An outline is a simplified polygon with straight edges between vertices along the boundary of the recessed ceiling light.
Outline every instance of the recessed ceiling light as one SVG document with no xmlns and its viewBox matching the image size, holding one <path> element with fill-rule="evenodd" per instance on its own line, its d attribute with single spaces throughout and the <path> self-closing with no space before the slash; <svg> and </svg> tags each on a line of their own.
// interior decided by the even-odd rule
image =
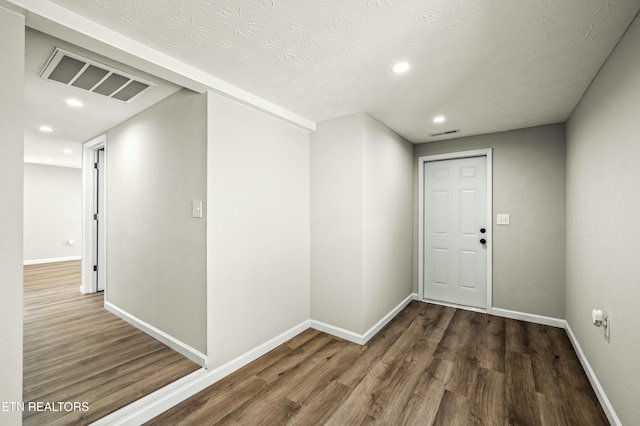
<svg viewBox="0 0 640 426">
<path fill-rule="evenodd" d="M 42 132 L 49 133 L 53 131 L 53 129 L 51 127 L 43 125 L 44 126 L 40 126 L 39 129 Z"/>
<path fill-rule="evenodd" d="M 74 153 L 73 152 L 73 150 L 69 149 L 63 149 L 63 153 L 68 154 Z"/>
<path fill-rule="evenodd" d="M 445 121 L 445 117 L 441 115 L 434 117 L 433 120 L 434 123 L 441 123 Z"/>
<path fill-rule="evenodd" d="M 392 66 L 392 72 L 397 73 L 403 73 L 408 71 L 410 67 L 408 63 L 404 62 L 400 63 L 398 63 Z"/>
<path fill-rule="evenodd" d="M 71 98 L 70 98 L 66 100 L 66 103 L 70 106 L 74 107 L 79 108 L 83 106 L 83 104 L 80 100 Z"/>
</svg>

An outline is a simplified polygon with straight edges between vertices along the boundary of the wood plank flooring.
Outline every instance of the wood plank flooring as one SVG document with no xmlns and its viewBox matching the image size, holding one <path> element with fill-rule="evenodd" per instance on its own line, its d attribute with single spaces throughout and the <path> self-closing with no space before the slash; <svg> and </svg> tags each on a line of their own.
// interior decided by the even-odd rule
<svg viewBox="0 0 640 426">
<path fill-rule="evenodd" d="M 312 330 L 307 330 L 269 353 L 147 423 L 151 425 L 357 425 L 361 424 L 400 425 L 608 425 L 607 420 L 581 367 L 564 330 L 425 303 L 413 302 L 364 347 Z"/>
<path fill-rule="evenodd" d="M 196 370 L 199 366 L 110 313 L 103 306 L 103 293 L 84 295 L 79 292 L 80 280 L 80 260 L 39 265 L 24 266 L 24 340 L 23 399 L 25 403 L 88 402 L 88 411 L 48 411 L 24 410 L 23 425 L 77 425 L 88 424 Z"/>
</svg>

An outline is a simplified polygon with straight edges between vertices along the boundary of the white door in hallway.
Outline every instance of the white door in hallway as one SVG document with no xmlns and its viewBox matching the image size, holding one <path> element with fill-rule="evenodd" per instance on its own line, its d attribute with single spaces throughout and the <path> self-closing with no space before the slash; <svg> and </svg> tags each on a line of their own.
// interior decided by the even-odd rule
<svg viewBox="0 0 640 426">
<path fill-rule="evenodd" d="M 478 308 L 487 308 L 487 246 L 488 242 L 487 201 L 487 157 L 482 156 L 429 162 L 424 162 L 424 204 L 423 209 L 424 215 L 423 256 L 424 271 L 423 294 L 425 299 Z"/>
</svg>

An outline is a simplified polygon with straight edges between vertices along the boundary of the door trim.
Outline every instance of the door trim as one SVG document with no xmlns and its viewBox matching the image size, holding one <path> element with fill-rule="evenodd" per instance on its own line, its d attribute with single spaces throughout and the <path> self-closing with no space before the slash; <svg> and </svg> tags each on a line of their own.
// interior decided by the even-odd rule
<svg viewBox="0 0 640 426">
<path fill-rule="evenodd" d="M 488 220 L 487 227 L 487 274 L 486 278 L 487 306 L 486 310 L 480 310 L 492 313 L 492 290 L 493 284 L 492 280 L 493 224 L 492 201 L 492 148 L 481 149 L 423 156 L 418 157 L 418 292 L 420 300 L 425 300 L 424 287 L 424 212 L 424 169 L 425 163 L 444 160 L 450 160 L 474 157 L 486 157 L 487 165 L 486 181 L 487 209 L 487 216 Z"/>
<path fill-rule="evenodd" d="M 94 180 L 94 170 L 93 165 L 96 151 L 103 148 L 105 149 L 104 167 L 106 168 L 107 135 L 103 134 L 83 144 L 83 153 L 82 174 L 83 178 L 82 225 L 82 252 L 81 283 L 80 290 L 83 294 L 94 293 L 98 291 L 93 269 L 94 261 L 94 250 L 95 238 L 93 214 L 93 206 L 95 205 Z M 107 224 L 107 216 L 105 211 L 102 215 L 101 220 L 106 230 Z M 105 192 L 101 195 L 106 202 L 107 185 L 105 181 Z M 102 250 L 106 250 L 106 241 L 100 242 Z M 106 268 L 106 261 L 104 265 L 98 265 L 102 268 Z M 106 269 L 104 276 L 106 282 Z"/>
</svg>

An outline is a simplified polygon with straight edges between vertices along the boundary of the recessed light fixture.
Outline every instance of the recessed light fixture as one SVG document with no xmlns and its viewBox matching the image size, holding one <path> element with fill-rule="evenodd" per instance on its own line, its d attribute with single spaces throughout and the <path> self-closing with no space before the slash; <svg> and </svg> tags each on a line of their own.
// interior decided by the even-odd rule
<svg viewBox="0 0 640 426">
<path fill-rule="evenodd" d="M 41 126 L 40 125 L 39 130 L 42 132 L 46 133 L 50 133 L 54 130 L 50 127 L 45 125 Z"/>
<path fill-rule="evenodd" d="M 80 100 L 72 98 L 70 98 L 66 100 L 66 103 L 70 106 L 77 108 L 79 108 L 83 106 L 83 104 Z"/>
<path fill-rule="evenodd" d="M 440 115 L 433 117 L 433 122 L 436 123 L 443 123 L 445 121 L 445 117 L 441 115 Z"/>
<path fill-rule="evenodd" d="M 408 63 L 404 62 L 403 62 L 393 65 L 392 70 L 392 72 L 397 73 L 403 73 L 408 71 L 410 67 Z"/>
<path fill-rule="evenodd" d="M 63 153 L 68 154 L 74 153 L 73 152 L 73 150 L 69 149 L 63 149 Z"/>
</svg>

